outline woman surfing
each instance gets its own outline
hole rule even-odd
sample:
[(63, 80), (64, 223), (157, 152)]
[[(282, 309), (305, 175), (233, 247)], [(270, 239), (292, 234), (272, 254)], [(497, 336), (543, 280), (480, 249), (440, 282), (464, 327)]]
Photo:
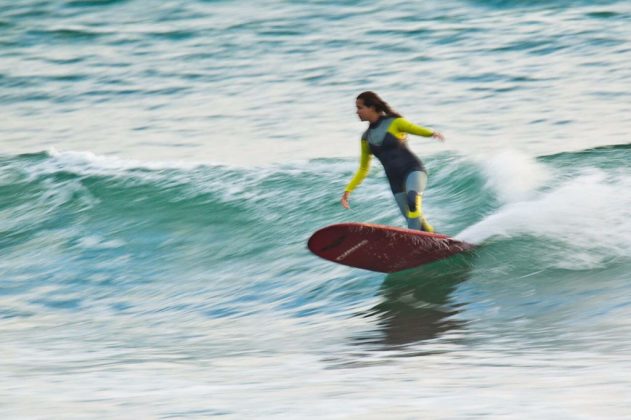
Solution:
[(341, 200), (343, 206), (349, 210), (349, 197), (351, 192), (364, 180), (368, 173), (372, 154), (376, 156), (382, 164), (386, 173), (390, 186), (396, 201), (407, 223), (409, 229), (433, 232), (433, 228), (427, 221), (422, 211), (422, 198), (427, 182), (428, 174), (422, 162), (407, 146), (407, 133), (427, 137), (432, 137), (440, 141), (445, 141), (444, 137), (440, 132), (413, 124), (391, 109), (389, 105), (374, 92), (367, 91), (360, 94), (356, 99), (357, 114), (361, 121), (367, 121), (370, 125), (361, 138), (361, 153), (359, 169), (346, 187)]

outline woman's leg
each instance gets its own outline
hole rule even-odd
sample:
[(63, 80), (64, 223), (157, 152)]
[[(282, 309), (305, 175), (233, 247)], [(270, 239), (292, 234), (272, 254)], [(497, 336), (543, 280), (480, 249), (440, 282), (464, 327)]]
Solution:
[(423, 171), (413, 171), (406, 177), (405, 186), (405, 192), (395, 193), (395, 199), (402, 213), (405, 218), (409, 229), (421, 230), (429, 232), (433, 232), (433, 228), (427, 221), (423, 215), (422, 208), (422, 196), (427, 183), (427, 174)]

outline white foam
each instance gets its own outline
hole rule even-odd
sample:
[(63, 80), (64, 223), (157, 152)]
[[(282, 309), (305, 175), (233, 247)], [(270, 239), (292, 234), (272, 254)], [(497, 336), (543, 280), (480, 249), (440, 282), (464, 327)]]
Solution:
[(509, 150), (505, 150), (495, 155), (481, 161), (482, 170), (487, 179), (487, 187), (492, 189), (497, 193), (499, 200), (503, 203), (510, 203), (524, 200), (532, 197), (538, 188), (546, 183), (550, 176), (548, 169), (543, 165), (537, 162), (534, 158), (517, 151)]
[(87, 169), (96, 170), (115, 171), (135, 169), (149, 169), (153, 170), (172, 169), (192, 169), (204, 164), (197, 162), (171, 161), (143, 161), (132, 159), (124, 159), (119, 157), (113, 156), (98, 155), (92, 152), (86, 151), (65, 151), (59, 152), (55, 148), (51, 148), (47, 151), (51, 158), (50, 163), (71, 171), (83, 172)]
[(79, 246), (86, 249), (93, 249), (97, 250), (102, 249), (108, 249), (119, 248), (125, 245), (125, 242), (119, 239), (107, 240), (97, 235), (89, 235), (91, 236), (82, 237), (79, 241)]
[(475, 243), (480, 243), (492, 237), (514, 237), (524, 235), (530, 235), (564, 242), (571, 255), (571, 262), (559, 261), (558, 267), (572, 266), (591, 267), (610, 257), (631, 257), (631, 178), (628, 173), (607, 174), (600, 170), (592, 169), (568, 180), (555, 189), (540, 193), (529, 199), (508, 204), (458, 235), (459, 239)]

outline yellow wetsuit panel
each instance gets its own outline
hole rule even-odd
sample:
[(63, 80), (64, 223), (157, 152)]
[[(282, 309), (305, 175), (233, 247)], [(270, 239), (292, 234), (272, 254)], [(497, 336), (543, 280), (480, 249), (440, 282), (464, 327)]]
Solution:
[(350, 192), (354, 190), (366, 177), (368, 173), (370, 167), (371, 155), (370, 148), (367, 140), (361, 139), (361, 149), (360, 164), (359, 168), (352, 179), (346, 187), (345, 191)]
[(404, 139), (406, 133), (417, 135), (425, 137), (431, 137), (434, 133), (434, 131), (425, 127), (414, 124), (404, 118), (395, 118), (392, 122), (389, 128), (388, 127), (388, 132), (392, 134), (396, 137), (400, 139)]

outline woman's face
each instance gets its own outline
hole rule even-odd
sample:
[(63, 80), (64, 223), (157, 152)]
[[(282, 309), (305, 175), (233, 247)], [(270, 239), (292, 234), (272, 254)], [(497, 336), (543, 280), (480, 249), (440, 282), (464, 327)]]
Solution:
[(365, 106), (362, 99), (356, 99), (356, 112), (358, 116), (361, 121), (371, 121), (371, 122), (375, 121), (379, 118), (379, 114), (374, 108)]

